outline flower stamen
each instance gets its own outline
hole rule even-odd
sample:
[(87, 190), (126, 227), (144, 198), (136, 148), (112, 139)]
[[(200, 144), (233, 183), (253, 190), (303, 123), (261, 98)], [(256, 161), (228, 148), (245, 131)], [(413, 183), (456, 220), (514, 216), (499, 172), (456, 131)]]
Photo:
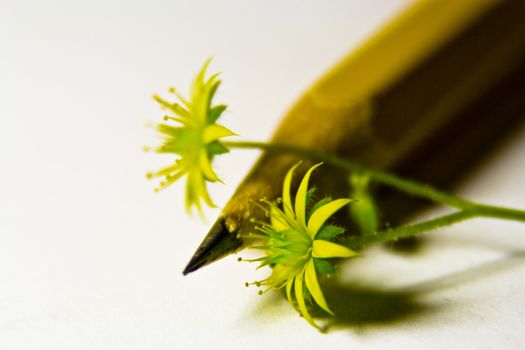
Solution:
[(308, 310), (305, 289), (312, 297), (314, 302), (327, 312), (332, 313), (327, 304), (318, 282), (315, 260), (326, 259), (336, 257), (351, 257), (357, 254), (348, 248), (324, 239), (318, 233), (327, 231), (332, 233), (333, 238), (344, 231), (338, 227), (326, 226), (326, 221), (337, 211), (352, 201), (348, 199), (321, 200), (307, 212), (312, 191), (308, 190), (308, 184), (311, 173), (322, 164), (317, 164), (310, 168), (302, 180), (293, 203), (291, 198), (290, 189), (294, 170), (300, 165), (296, 164), (288, 172), (284, 180), (282, 198), (278, 198), (277, 202), (281, 207), (265, 199), (259, 200), (264, 204), (258, 204), (270, 220), (262, 223), (254, 219), (251, 221), (258, 224), (256, 228), (263, 240), (262, 244), (252, 246), (253, 249), (264, 251), (266, 255), (257, 259), (251, 259), (246, 261), (259, 263), (258, 269), (269, 265), (272, 269), (272, 274), (265, 279), (247, 285), (266, 286), (265, 291), (259, 291), (260, 295), (271, 289), (276, 290), (286, 287), (286, 294), (289, 302), (312, 326), (319, 328), (315, 323)]
[(206, 184), (210, 182), (222, 182), (213, 169), (212, 162), (214, 157), (229, 151), (221, 142), (222, 138), (237, 135), (216, 122), (227, 107), (224, 105), (212, 105), (213, 98), (220, 84), (217, 73), (206, 79), (206, 69), (211, 61), (207, 60), (193, 82), (189, 99), (184, 98), (174, 87), (169, 88), (169, 92), (177, 97), (178, 101), (171, 103), (157, 95), (152, 96), (163, 108), (169, 111), (174, 115), (165, 115), (162, 119), (166, 122), (173, 122), (177, 125), (159, 124), (156, 128), (163, 136), (163, 143), (154, 150), (159, 153), (174, 153), (180, 157), (175, 163), (156, 172), (147, 173), (147, 178), (163, 177), (155, 191), (159, 191), (168, 187), (185, 175), (187, 175), (186, 191), (186, 207), (188, 211), (195, 206), (202, 215), (201, 201), (214, 208), (214, 205), (210, 198)]

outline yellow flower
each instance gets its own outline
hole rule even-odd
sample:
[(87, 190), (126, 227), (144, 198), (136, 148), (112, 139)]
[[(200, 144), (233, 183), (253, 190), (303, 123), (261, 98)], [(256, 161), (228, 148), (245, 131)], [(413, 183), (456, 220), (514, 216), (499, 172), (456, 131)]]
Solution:
[(332, 201), (328, 198), (323, 199), (307, 210), (307, 206), (313, 191), (308, 189), (308, 183), (311, 174), (320, 164), (311, 167), (305, 175), (296, 193), (294, 205), (290, 194), (290, 188), (294, 171), (298, 164), (289, 170), (284, 180), (282, 198), (282, 209), (275, 205), (268, 202), (267, 214), (270, 218), (270, 223), (265, 223), (257, 229), (262, 232), (265, 244), (253, 247), (266, 252), (266, 256), (251, 261), (259, 261), (261, 266), (273, 266), (272, 275), (263, 281), (255, 282), (257, 286), (263, 285), (275, 290), (286, 287), (286, 293), (289, 303), (295, 307), (294, 298), (297, 304), (298, 312), (313, 326), (318, 328), (308, 310), (306, 300), (309, 293), (317, 305), (329, 313), (333, 314), (325, 299), (318, 282), (317, 273), (330, 273), (335, 271), (326, 258), (346, 258), (356, 256), (357, 253), (344, 246), (329, 241), (345, 231), (342, 228), (326, 224), (327, 220), (337, 211), (352, 201), (348, 199), (338, 199)]
[(157, 129), (163, 136), (163, 143), (154, 150), (159, 153), (173, 153), (180, 156), (174, 163), (156, 172), (147, 173), (147, 178), (164, 177), (156, 191), (166, 188), (186, 174), (186, 209), (189, 211), (193, 205), (202, 213), (201, 200), (211, 207), (215, 206), (210, 197), (206, 186), (206, 182), (214, 182), (221, 181), (213, 169), (211, 165), (214, 156), (228, 152), (228, 149), (219, 141), (224, 137), (236, 135), (232, 131), (217, 123), (217, 121), (226, 108), (226, 105), (218, 105), (212, 106), (213, 97), (221, 82), (216, 73), (206, 80), (205, 76), (210, 60), (208, 60), (194, 79), (189, 100), (185, 98), (172, 88), (169, 90), (178, 98), (179, 102), (171, 103), (157, 96), (153, 96), (155, 100), (172, 114), (164, 117), (165, 121), (175, 122), (175, 126), (164, 123), (158, 125)]

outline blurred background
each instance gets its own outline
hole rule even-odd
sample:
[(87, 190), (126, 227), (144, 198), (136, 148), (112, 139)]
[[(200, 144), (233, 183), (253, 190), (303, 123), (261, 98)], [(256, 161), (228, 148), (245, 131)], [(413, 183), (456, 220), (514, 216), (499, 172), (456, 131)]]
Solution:
[[(410, 3), (402, 0), (344, 1), (16, 1), (0, 0), (0, 239), (0, 349), (148, 349), (249, 347), (254, 348), (381, 348), (394, 346), (407, 349), (475, 346), (482, 348), (518, 348), (525, 339), (525, 279), (523, 225), (480, 219), (432, 234), (415, 255), (405, 256), (379, 247), (343, 268), (342, 277), (348, 287), (347, 294), (329, 293), (343, 315), (327, 336), (314, 331), (278, 294), (258, 296), (255, 289), (245, 289), (243, 284), (268, 274), (231, 257), (187, 277), (180, 273), (219, 211), (207, 210), (208, 223), (185, 216), (182, 185), (177, 184), (160, 193), (152, 192), (157, 183), (145, 179), (145, 173), (166, 163), (166, 158), (141, 151), (143, 146), (155, 143), (157, 135), (148, 125), (159, 121), (163, 113), (151, 97), (154, 93), (165, 94), (171, 85), (184, 92), (206, 58), (213, 56), (212, 70), (222, 72), (223, 84), (217, 99), (230, 105), (222, 122), (245, 139), (267, 140), (285, 112), (304, 89)], [(518, 128), (478, 169), (458, 191), (472, 200), (521, 208), (525, 207), (525, 133)], [(227, 185), (213, 185), (210, 191), (219, 205), (225, 203), (256, 158), (257, 152), (238, 151), (219, 159), (216, 170)]]

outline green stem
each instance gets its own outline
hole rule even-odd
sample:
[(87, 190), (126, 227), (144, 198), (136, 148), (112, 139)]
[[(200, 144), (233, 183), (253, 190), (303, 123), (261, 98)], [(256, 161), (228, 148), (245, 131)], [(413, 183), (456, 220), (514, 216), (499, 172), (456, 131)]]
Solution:
[(516, 209), (493, 206), (480, 204), (476, 204), (475, 208), (474, 210), (477, 216), (482, 217), (494, 218), (517, 221), (525, 222), (525, 211)]
[(469, 211), (462, 210), (457, 212), (419, 223), (389, 229), (373, 234), (364, 235), (350, 238), (342, 243), (352, 249), (356, 249), (376, 243), (387, 242), (409, 237), (413, 236), (457, 223), (478, 216), (474, 213)]
[(223, 142), (225, 146), (229, 148), (260, 149), (272, 152), (291, 153), (331, 164), (347, 170), (361, 172), (367, 175), (372, 179), (376, 181), (413, 195), (428, 199), (436, 202), (460, 209), (458, 212), (421, 223), (385, 231), (383, 233), (359, 238), (365, 241), (369, 239), (382, 241), (405, 237), (452, 224), (473, 217), (487, 217), (525, 222), (525, 211), (521, 210), (478, 204), (438, 190), (428, 185), (405, 179), (383, 171), (366, 167), (335, 155), (315, 150), (289, 145), (259, 142)]
[(418, 183), (414, 181), (401, 178), (395, 175), (375, 169), (368, 168), (364, 166), (342, 158), (335, 155), (315, 150), (289, 145), (259, 142), (223, 142), (224, 145), (229, 148), (261, 149), (273, 152), (286, 153), (291, 153), (320, 161), (326, 162), (345, 169), (351, 171), (363, 172), (376, 181), (393, 187), (410, 194), (429, 199), (433, 201), (461, 209), (469, 209), (475, 206), (475, 204), (459, 197), (442, 192), (428, 185)]
[(478, 217), (505, 219), (525, 222), (525, 212), (517, 210), (510, 209), (491, 206), (477, 205), (476, 210), (462, 210), (446, 215), (426, 221), (414, 224), (402, 226), (372, 234), (349, 238), (342, 243), (352, 249), (356, 249), (376, 243), (387, 242), (409, 237), (451, 225), (471, 218)]

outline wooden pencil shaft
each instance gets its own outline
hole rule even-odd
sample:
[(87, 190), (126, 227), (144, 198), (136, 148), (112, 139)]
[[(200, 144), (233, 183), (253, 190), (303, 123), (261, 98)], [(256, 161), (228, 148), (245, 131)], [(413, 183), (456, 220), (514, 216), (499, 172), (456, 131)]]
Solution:
[[(380, 41), (369, 45), (340, 64), (303, 96), (285, 117), (273, 137), (274, 142), (313, 148), (346, 156), (355, 161), (375, 168), (392, 170), (417, 179), (436, 180), (438, 185), (445, 185), (467, 168), (468, 160), (478, 157), (489, 148), (494, 138), (502, 135), (525, 115), (524, 84), (519, 79), (525, 69), (525, 24), (521, 17), (525, 10), (525, 1), (514, 0), (503, 2), (481, 2), (478, 9), (460, 9), (466, 2), (452, 2), (434, 16), (451, 17), (457, 34), (446, 30), (438, 35), (439, 27), (428, 29), (429, 38), (435, 41), (433, 46), (427, 43), (407, 45), (403, 40), (425, 40), (410, 33), (421, 20), (413, 10), (406, 11), (411, 15), (402, 15), (404, 21), (388, 33), (379, 35)], [(284, 173), (299, 159), (295, 156), (264, 153), (257, 162), (225, 207), (220, 219), (227, 230), (243, 238), (254, 229), (248, 220), (261, 214), (252, 202), (260, 198), (275, 199), (279, 194)], [(320, 190), (338, 196), (347, 196), (349, 192), (347, 178), (344, 172), (332, 170), (319, 172), (315, 179)], [(396, 43), (415, 50), (412, 56), (401, 53), (394, 54), (392, 71), (381, 67), (381, 74), (374, 78), (376, 72), (349, 74), (359, 67), (367, 69), (363, 62), (369, 57), (373, 69), (382, 58), (386, 67), (390, 64), (385, 48), (395, 47)], [(384, 198), (383, 210), (388, 220), (395, 221), (412, 213), (421, 205), (418, 201), (396, 207), (403, 208), (401, 215), (389, 215), (389, 211), (397, 206), (388, 198), (400, 199), (387, 191), (381, 193), (380, 202)], [(419, 9), (422, 17), (429, 16), (429, 8), (437, 12), (435, 1), (427, 8)], [(302, 173), (309, 165), (308, 160), (295, 177), (300, 178)], [(446, 14), (450, 8), (464, 16)]]

